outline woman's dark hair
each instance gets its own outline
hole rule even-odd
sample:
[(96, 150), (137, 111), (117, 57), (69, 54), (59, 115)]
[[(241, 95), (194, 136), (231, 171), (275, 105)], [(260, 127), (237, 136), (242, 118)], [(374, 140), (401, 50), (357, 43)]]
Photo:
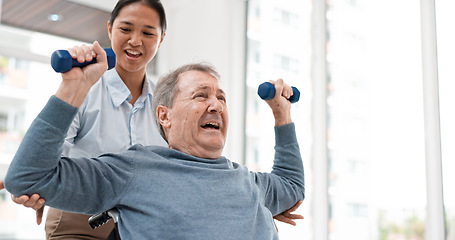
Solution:
[(163, 6), (160, 0), (119, 0), (111, 13), (110, 24), (113, 25), (114, 21), (118, 15), (121, 10), (122, 9), (127, 6), (134, 3), (142, 3), (152, 8), (157, 11), (160, 17), (160, 22), (162, 33), (162, 35), (166, 32), (167, 24), (165, 11)]

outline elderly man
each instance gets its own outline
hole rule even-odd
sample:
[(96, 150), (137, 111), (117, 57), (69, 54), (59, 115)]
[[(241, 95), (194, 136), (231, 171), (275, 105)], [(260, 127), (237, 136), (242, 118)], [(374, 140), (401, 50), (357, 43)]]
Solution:
[(58, 90), (32, 124), (24, 138), (11, 164), (5, 179), (5, 188), (14, 195), (37, 193), (46, 200), (47, 205), (67, 211), (92, 214), (115, 208), (119, 211), (119, 232), (122, 239), (278, 239), (272, 216), (285, 211), (304, 198), (304, 175), (302, 161), (290, 113), (291, 104), (287, 100), (292, 94), (292, 89), (281, 80), (275, 81), (276, 96), (267, 102), (271, 108), (275, 117), (276, 151), (273, 173), (255, 173), (221, 156), (227, 134), (228, 118), (225, 94), (219, 85), (218, 75), (211, 67), (201, 64), (192, 64), (183, 66), (165, 76), (157, 83), (153, 103), (161, 133), (168, 143), (169, 147), (135, 145), (123, 153), (102, 155), (97, 158), (74, 158), (60, 157), (67, 130), (90, 88), (100, 77), (107, 68), (106, 54), (96, 41), (93, 46), (97, 62), (84, 68), (76, 68), (62, 75), (62, 82)]

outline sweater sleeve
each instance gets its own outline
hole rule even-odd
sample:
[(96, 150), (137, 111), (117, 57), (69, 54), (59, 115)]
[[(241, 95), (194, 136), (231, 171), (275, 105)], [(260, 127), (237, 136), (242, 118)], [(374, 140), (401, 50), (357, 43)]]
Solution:
[(256, 180), (263, 191), (265, 196), (265, 206), (271, 211), (274, 216), (292, 207), (296, 202), (305, 198), (304, 169), (299, 147), (296, 136), (294, 123), (278, 127), (275, 127), (275, 155), (273, 169), (271, 173), (256, 173)]
[(46, 205), (68, 211), (92, 214), (112, 208), (121, 196), (132, 175), (132, 162), (122, 158), (122, 156), (113, 154), (91, 159), (85, 158), (78, 158), (72, 159), (61, 156), (66, 134), (78, 109), (62, 101), (53, 95), (47, 104), (34, 121), (25, 135), (9, 167), (5, 180), (5, 188), (12, 194), (17, 196), (37, 193), (46, 200)]
[(81, 112), (79, 111), (75, 116), (73, 120), (71, 125), (68, 130), (67, 133), (63, 147), (62, 155), (65, 156), (70, 156), (70, 152), (72, 147), (74, 146), (75, 139), (77, 136), (80, 126)]

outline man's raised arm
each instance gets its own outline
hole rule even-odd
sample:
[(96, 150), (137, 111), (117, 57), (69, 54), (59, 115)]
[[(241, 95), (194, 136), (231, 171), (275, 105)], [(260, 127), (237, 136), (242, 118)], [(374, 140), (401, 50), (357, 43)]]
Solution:
[(275, 86), (276, 92), (275, 97), (267, 101), (272, 110), (275, 120), (275, 156), (272, 174), (258, 174), (258, 180), (263, 182), (265, 187), (266, 201), (266, 205), (274, 215), (280, 214), (294, 206), (305, 198), (304, 172), (302, 160), (299, 147), (296, 136), (295, 130), (295, 126), (291, 118), (291, 104), (288, 100), (292, 94), (292, 88), (284, 83), (282, 79), (270, 82)]
[[(79, 62), (89, 61), (96, 57), (97, 62), (82, 68), (75, 68), (63, 74), (60, 86), (55, 95), (51, 97), (45, 108), (41, 111), (28, 130), (8, 170), (4, 184), (6, 189), (12, 194), (18, 196), (38, 193), (45, 199), (47, 204), (66, 209), (64, 202), (74, 202), (79, 198), (86, 198), (86, 193), (78, 193), (76, 189), (79, 179), (74, 179), (75, 192), (71, 192), (71, 187), (68, 187), (73, 175), (84, 174), (83, 171), (94, 171), (93, 168), (84, 168), (84, 161), (76, 162), (61, 160), (62, 147), (68, 128), (90, 89), (100, 78), (108, 66), (105, 52), (96, 41), (92, 46), (83, 46), (68, 50)], [(82, 211), (90, 211), (88, 209), (82, 209)], [(61, 181), (66, 178), (66, 182)]]

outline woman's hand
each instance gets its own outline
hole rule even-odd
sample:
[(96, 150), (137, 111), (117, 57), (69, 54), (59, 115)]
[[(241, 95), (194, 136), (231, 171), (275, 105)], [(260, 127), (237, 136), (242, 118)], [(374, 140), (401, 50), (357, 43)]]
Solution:
[[(44, 206), (45, 200), (38, 195), (39, 194), (34, 194), (30, 197), (26, 195), (23, 195), (19, 197), (14, 197), (16, 196), (11, 195), (12, 200), (16, 203), (24, 206), (36, 210), (36, 216), (37, 224), (40, 225), (42, 221), (43, 212), (44, 210)], [(0, 180), (0, 190), (4, 189), (4, 180)]]
[(299, 207), (302, 203), (302, 201), (299, 201), (291, 208), (285, 211), (278, 215), (274, 216), (274, 220), (275, 219), (281, 222), (287, 223), (291, 225), (296, 226), (296, 222), (293, 220), (299, 219), (303, 219), (305, 218), (301, 215), (297, 214), (293, 214)]
[(96, 63), (88, 65), (82, 68), (76, 67), (65, 73), (62, 73), (62, 81), (58, 90), (55, 96), (73, 106), (78, 107), (82, 104), (89, 90), (101, 77), (108, 68), (106, 53), (96, 40), (91, 46), (83, 45), (68, 49), (68, 51), (74, 59), (81, 63), (83, 62), (90, 61), (94, 58), (96, 58)]

